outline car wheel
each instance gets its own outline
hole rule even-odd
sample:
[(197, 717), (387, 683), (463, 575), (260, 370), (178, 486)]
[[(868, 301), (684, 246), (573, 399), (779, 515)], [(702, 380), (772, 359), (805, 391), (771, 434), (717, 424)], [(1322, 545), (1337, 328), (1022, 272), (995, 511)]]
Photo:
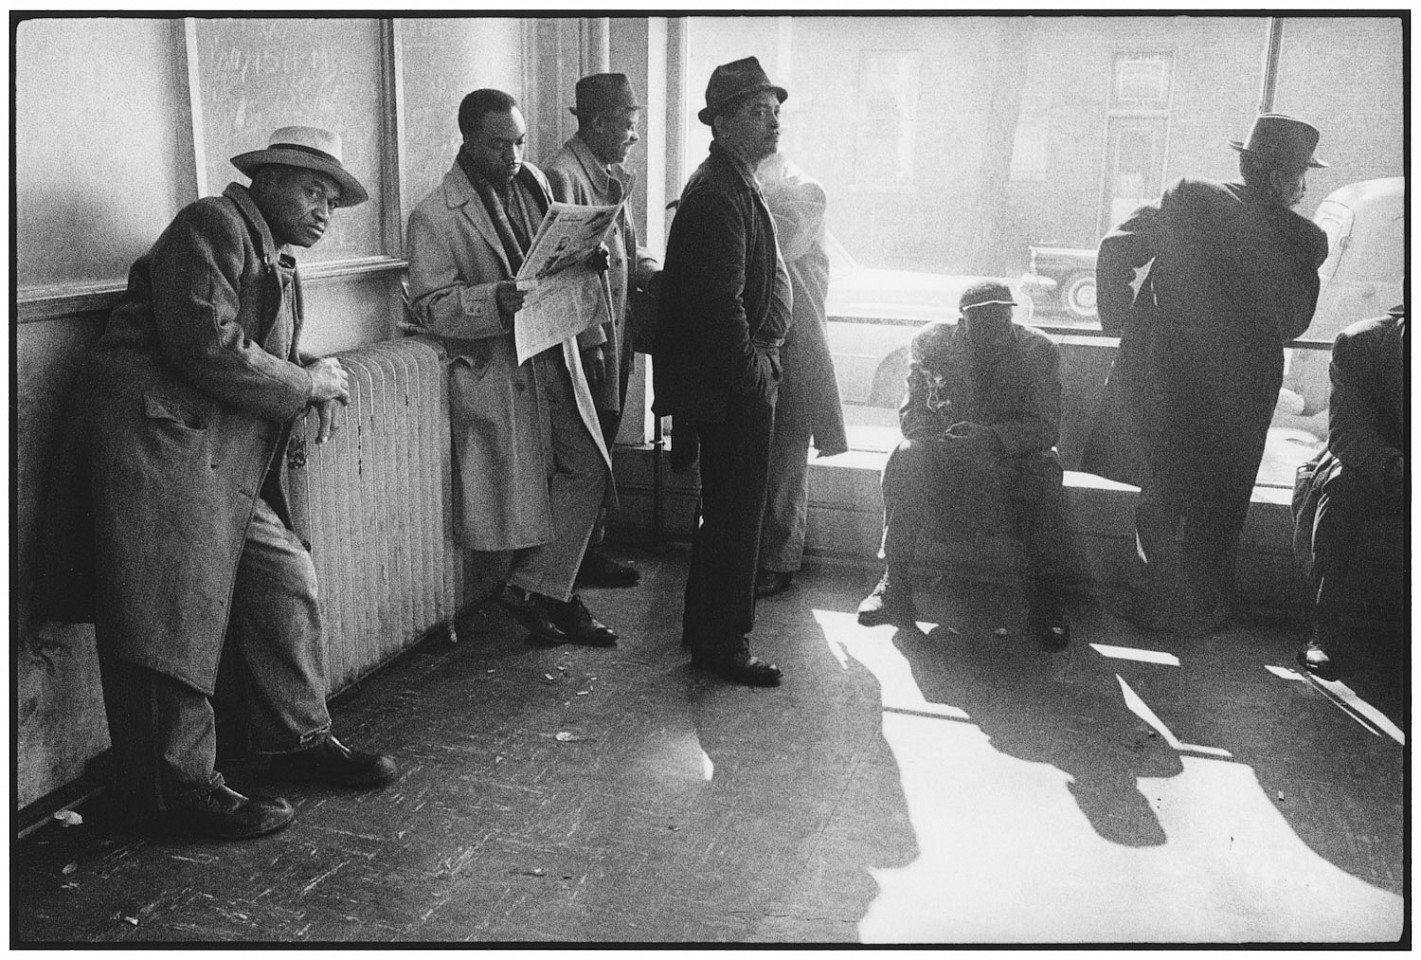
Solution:
[(1060, 297), (1062, 309), (1074, 319), (1087, 320), (1097, 320), (1096, 287), (1096, 279), (1093, 273), (1080, 272), (1071, 275), (1062, 286)]

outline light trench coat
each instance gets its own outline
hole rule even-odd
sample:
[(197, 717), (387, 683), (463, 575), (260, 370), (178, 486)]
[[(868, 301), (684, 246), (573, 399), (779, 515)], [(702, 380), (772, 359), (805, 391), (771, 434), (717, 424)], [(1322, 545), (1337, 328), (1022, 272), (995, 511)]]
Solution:
[[(456, 161), (441, 182), (412, 212), (407, 233), (411, 305), (419, 322), (443, 341), (448, 353), (451, 426), (457, 490), (456, 539), (466, 548), (483, 551), (519, 550), (553, 541), (556, 518), (552, 516), (549, 488), (553, 454), (550, 412), (542, 398), (536, 363), (517, 363), (513, 329), (500, 315), (495, 294), (496, 285), (515, 276), (494, 225), (475, 189)], [(607, 506), (617, 503), (610, 459), (601, 435), (593, 399), (583, 371), (575, 336), (560, 345), (576, 398), (576, 415), (600, 451), (607, 477)], [(528, 188), (552, 200), (546, 176), (526, 162), (517, 175)]]

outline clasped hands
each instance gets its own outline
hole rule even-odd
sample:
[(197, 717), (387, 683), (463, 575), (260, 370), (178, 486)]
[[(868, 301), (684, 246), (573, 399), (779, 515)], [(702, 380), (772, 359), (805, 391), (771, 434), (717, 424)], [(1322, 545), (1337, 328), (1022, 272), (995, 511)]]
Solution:
[(980, 453), (1000, 453), (1000, 444), (996, 434), (989, 426), (971, 421), (959, 421), (948, 427), (941, 436), (940, 440), (965, 450)]
[(312, 381), (311, 405), (318, 411), (319, 425), (316, 443), (323, 444), (339, 427), (337, 416), (338, 407), (347, 405), (349, 401), (348, 374), (337, 359), (328, 357), (317, 360), (304, 366)]

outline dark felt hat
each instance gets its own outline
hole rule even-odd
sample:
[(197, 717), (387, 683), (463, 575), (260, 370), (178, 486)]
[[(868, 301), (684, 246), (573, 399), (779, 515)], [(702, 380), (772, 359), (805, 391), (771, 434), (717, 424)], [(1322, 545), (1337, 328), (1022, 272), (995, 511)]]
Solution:
[(965, 311), (975, 308), (994, 304), (1017, 305), (1009, 287), (1005, 284), (998, 281), (981, 281), (970, 286), (964, 291), (959, 300), (959, 309)]
[(730, 63), (717, 66), (713, 72), (706, 90), (706, 106), (696, 114), (702, 123), (711, 125), (715, 116), (725, 105), (746, 95), (765, 90), (773, 90), (782, 104), (788, 97), (787, 90), (771, 83), (756, 57), (751, 56)]
[(1330, 166), (1313, 155), (1320, 138), (1318, 129), (1306, 122), (1293, 117), (1280, 114), (1262, 114), (1256, 118), (1246, 142), (1229, 140), (1229, 145), (1235, 150), (1274, 160), (1281, 166), (1292, 167), (1302, 166), (1324, 168)]
[(637, 101), (627, 76), (621, 73), (600, 73), (580, 78), (575, 87), (575, 106), (568, 108), (573, 115), (585, 120), (593, 118), (605, 112), (618, 109), (634, 110), (642, 107)]
[(368, 193), (360, 182), (344, 168), (342, 158), (342, 141), (338, 134), (319, 128), (307, 126), (286, 126), (273, 131), (266, 149), (247, 152), (231, 158), (232, 164), (243, 173), (251, 177), (261, 167), (274, 164), (307, 168), (324, 173), (337, 181), (341, 189), (340, 206), (345, 207), (355, 206), (368, 200)]

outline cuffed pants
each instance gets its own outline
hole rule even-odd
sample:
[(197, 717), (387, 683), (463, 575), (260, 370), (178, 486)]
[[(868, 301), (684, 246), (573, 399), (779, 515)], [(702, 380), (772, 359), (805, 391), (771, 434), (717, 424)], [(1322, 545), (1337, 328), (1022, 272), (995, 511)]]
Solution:
[(1032, 575), (1027, 587), (1034, 598), (1060, 598), (1070, 575), (1067, 526), (1065, 519), (1063, 472), (1056, 457), (1043, 454), (1018, 458), (990, 457), (965, 458), (955, 453), (947, 443), (904, 439), (889, 456), (882, 478), (885, 519), (882, 553), (889, 570), (904, 576), (914, 559), (919, 535), (924, 533), (950, 540), (1005, 526), (1024, 548)]
[(570, 376), (559, 352), (554, 350), (535, 355), (532, 362), (538, 365), (536, 380), (543, 408), (547, 410), (551, 427), (551, 454), (548, 458), (548, 487), (555, 537), (547, 543), (515, 551), (508, 584), (561, 601), (571, 599), (574, 582), (606, 493), (607, 470), (601, 454), (580, 416)]
[(731, 649), (731, 645), (753, 629), (755, 613), (755, 586), (775, 407), (774, 389), (766, 396), (732, 396), (722, 422), (691, 422), (700, 442), (701, 520), (695, 535), (684, 600), (683, 631), (689, 643), (708, 652)]
[[(291, 753), (320, 741), (330, 730), (322, 628), (314, 567), (309, 553), (264, 500), (258, 498), (240, 558), (225, 642), (233, 647), (242, 678), (243, 708), (254, 750), (261, 753)], [(215, 720), (209, 696), (180, 680), (107, 654), (102, 629), (98, 638), (103, 688), (120, 803), (135, 817), (177, 807), (205, 795), (224, 781), (215, 770), (216, 744)], [(213, 650), (212, 673), (222, 652)]]

